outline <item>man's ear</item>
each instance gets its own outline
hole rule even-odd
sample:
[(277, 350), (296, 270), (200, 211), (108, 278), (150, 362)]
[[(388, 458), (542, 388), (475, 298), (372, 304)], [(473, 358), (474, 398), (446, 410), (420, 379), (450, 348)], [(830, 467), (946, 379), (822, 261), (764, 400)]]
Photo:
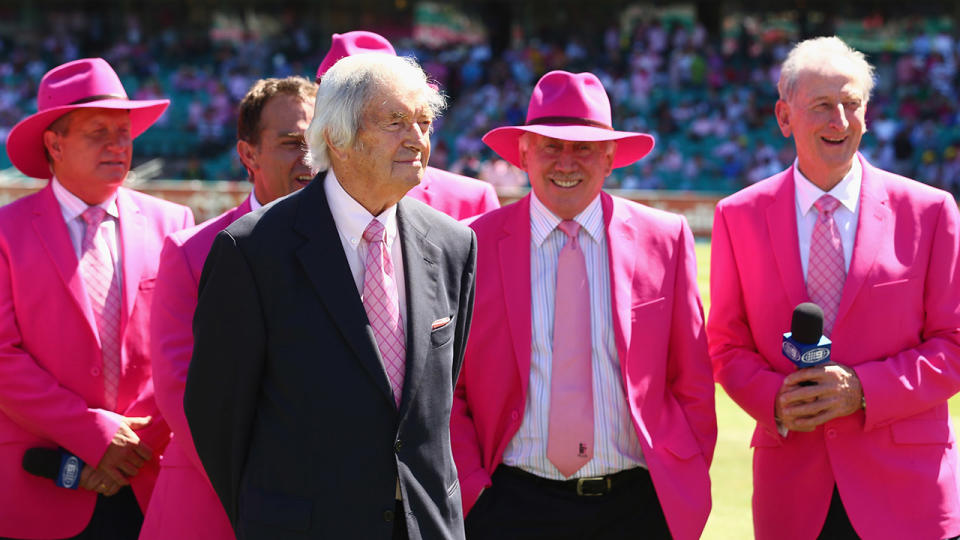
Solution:
[(781, 99), (776, 102), (775, 109), (775, 115), (782, 134), (785, 137), (789, 138), (792, 133), (790, 122), (790, 107), (788, 103)]
[(334, 156), (341, 161), (345, 161), (348, 157), (348, 152), (343, 148), (338, 147), (333, 145), (328, 134), (325, 129), (322, 135), (330, 155)]
[(51, 130), (48, 130), (43, 133), (43, 143), (49, 157), (52, 162), (56, 162), (62, 160), (62, 150), (60, 142), (60, 135)]
[(242, 163), (252, 177), (254, 171), (258, 169), (258, 153), (256, 147), (248, 142), (243, 140), (238, 140), (236, 148), (239, 157)]

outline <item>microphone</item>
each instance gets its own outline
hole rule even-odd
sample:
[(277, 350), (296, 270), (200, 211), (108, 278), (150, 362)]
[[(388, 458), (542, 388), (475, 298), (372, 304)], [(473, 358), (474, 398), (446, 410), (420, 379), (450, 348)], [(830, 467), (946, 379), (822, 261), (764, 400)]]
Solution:
[(791, 332), (783, 333), (782, 351), (785, 356), (800, 369), (819, 365), (830, 361), (831, 353), (831, 341), (822, 335), (823, 321), (823, 310), (816, 304), (807, 302), (799, 304), (794, 310), (791, 325)]
[(61, 448), (56, 449), (36, 447), (27, 449), (24, 453), (22, 461), (22, 468), (29, 474), (54, 480), (56, 486), (71, 489), (78, 489), (81, 472), (85, 463), (76, 456)]

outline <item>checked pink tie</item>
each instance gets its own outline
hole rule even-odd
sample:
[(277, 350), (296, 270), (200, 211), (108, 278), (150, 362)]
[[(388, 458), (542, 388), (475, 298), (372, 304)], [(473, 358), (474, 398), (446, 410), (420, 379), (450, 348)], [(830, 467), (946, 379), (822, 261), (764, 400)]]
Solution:
[(107, 212), (99, 206), (90, 206), (82, 215), (82, 219), (87, 223), (82, 244), (79, 265), (85, 288), (93, 309), (101, 343), (105, 406), (111, 410), (116, 408), (121, 365), (120, 324), (121, 300), (121, 283), (101, 225)]
[(552, 365), (547, 457), (565, 477), (571, 477), (593, 457), (594, 436), (590, 294), (585, 259), (577, 238), (579, 223), (566, 219), (558, 226), (569, 238), (559, 254), (557, 273), (553, 336)]
[(832, 333), (842, 295), (842, 290), (846, 275), (843, 248), (839, 230), (834, 218), (834, 212), (841, 203), (831, 195), (823, 195), (814, 204), (818, 212), (817, 220), (812, 233), (808, 262), (807, 287), (811, 300), (822, 308), (824, 313), (824, 334), (828, 336)]
[(393, 265), (385, 241), (385, 228), (378, 220), (373, 219), (362, 234), (368, 244), (365, 256), (365, 265), (363, 291), (363, 303), (384, 363), (384, 367), (390, 382), (397, 406), (399, 407), (403, 389), (405, 369), (405, 335), (402, 317), (400, 313), (397, 286)]

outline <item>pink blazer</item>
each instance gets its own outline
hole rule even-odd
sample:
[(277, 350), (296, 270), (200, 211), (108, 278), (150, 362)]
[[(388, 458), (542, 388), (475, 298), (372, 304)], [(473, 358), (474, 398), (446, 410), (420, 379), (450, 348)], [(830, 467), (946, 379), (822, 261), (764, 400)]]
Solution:
[[(97, 497), (94, 492), (57, 488), (51, 480), (28, 475), (20, 466), (26, 448), (62, 446), (95, 467), (120, 424), (114, 412), (104, 410), (100, 344), (93, 313), (77, 270), (78, 260), (51, 185), (42, 190), (0, 208), (0, 487), (0, 537), (67, 537), (77, 535), (89, 522)], [(190, 209), (122, 188), (117, 198), (123, 278), (121, 326), (123, 371), (116, 412), (126, 416), (153, 416), (155, 422), (137, 434), (153, 448), (156, 458), (147, 464), (131, 482), (141, 507), (146, 509), (156, 476), (158, 458), (169, 439), (169, 429), (155, 406), (149, 350), (148, 320), (154, 289), (156, 268), (163, 237), (172, 232), (194, 224)]]
[[(709, 468), (717, 437), (713, 382), (707, 355), (702, 308), (696, 284), (696, 266), (692, 233), (682, 217), (649, 208), (603, 193), (601, 197), (607, 234), (615, 338), (623, 379), (636, 431), (672, 535), (680, 539), (699, 538), (711, 507)], [(491, 485), (491, 475), (502, 460), (503, 451), (520, 426), (526, 400), (531, 358), (530, 216), (529, 195), (518, 202), (482, 216), (472, 224), (479, 241), (474, 315), (464, 362), (455, 392), (451, 425), (452, 445), (466, 514), (483, 488)]]
[(161, 470), (141, 532), (140, 539), (165, 539), (233, 540), (234, 533), (226, 514), (205, 473), (195, 449), (183, 408), (184, 389), (193, 348), (192, 320), (197, 301), (199, 280), (205, 260), (216, 235), (237, 219), (250, 211), (249, 196), (241, 205), (196, 227), (178, 232), (167, 237), (161, 254), (156, 289), (158, 297), (164, 300), (153, 305), (151, 327), (154, 381), (157, 403), (174, 436), (162, 458)]
[(407, 195), (424, 203), (458, 220), (476, 216), (500, 207), (495, 188), (489, 183), (428, 166), (422, 182), (410, 190)]
[(785, 439), (778, 434), (773, 414), (775, 395), (793, 366), (781, 353), (782, 333), (788, 331), (794, 306), (808, 300), (797, 241), (793, 167), (719, 202), (713, 227), (709, 345), (716, 379), (742, 408), (758, 421), (751, 444), (755, 448), (753, 509), (756, 536), (760, 539), (807, 539), (816, 537), (824, 522), (835, 483), (854, 528), (864, 538), (945, 538), (960, 534), (960, 500), (956, 444), (946, 401), (960, 389), (960, 217), (956, 203), (947, 193), (872, 167), (861, 157), (863, 175), (856, 240), (832, 339), (834, 361), (853, 367), (862, 383), (867, 409), (832, 421), (809, 433), (791, 432)]

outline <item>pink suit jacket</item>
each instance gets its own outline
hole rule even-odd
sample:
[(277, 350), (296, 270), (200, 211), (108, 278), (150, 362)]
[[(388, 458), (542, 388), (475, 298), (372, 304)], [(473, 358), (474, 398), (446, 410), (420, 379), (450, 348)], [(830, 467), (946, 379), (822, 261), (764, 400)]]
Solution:
[(862, 383), (867, 409), (826, 423), (810, 433), (790, 432), (785, 439), (777, 433), (773, 402), (785, 376), (796, 368), (781, 354), (782, 333), (789, 331), (792, 311), (797, 304), (809, 301), (798, 248), (793, 167), (721, 201), (716, 210), (712, 241), (711, 308), (707, 331), (716, 379), (742, 408), (758, 421), (751, 444), (754, 449), (754, 523), (757, 539), (815, 539), (824, 522), (835, 482), (854, 529), (865, 539), (944, 538), (960, 534), (960, 503), (956, 444), (946, 401), (960, 389), (960, 216), (955, 201), (946, 193), (873, 167), (861, 158), (863, 173), (856, 241), (832, 337), (834, 361), (853, 367)]
[(476, 216), (500, 207), (496, 191), (492, 184), (432, 167), (428, 167), (421, 183), (410, 190), (407, 195), (458, 220)]
[[(707, 355), (702, 308), (696, 284), (696, 266), (692, 233), (683, 218), (601, 193), (607, 235), (615, 338), (623, 381), (635, 428), (672, 535), (680, 539), (699, 538), (711, 508), (709, 469), (717, 437), (713, 382)], [(531, 360), (530, 214), (529, 197), (478, 218), (472, 225), (478, 237), (477, 290), (473, 321), (464, 362), (455, 392), (451, 428), (452, 443), (466, 514), (483, 488), (491, 485), (491, 475), (502, 460), (503, 450), (519, 429), (525, 407)]]
[(167, 237), (161, 254), (156, 287), (157, 295), (164, 301), (155, 303), (151, 315), (151, 327), (154, 381), (156, 401), (174, 436), (162, 458), (161, 471), (141, 531), (140, 540), (192, 539), (203, 540), (232, 540), (235, 536), (227, 515), (209, 481), (197, 454), (183, 408), (184, 389), (193, 349), (192, 319), (197, 304), (199, 278), (216, 234), (252, 209), (249, 196), (241, 205), (196, 227), (178, 232)]
[(130, 481), (142, 509), (146, 509), (156, 477), (159, 457), (169, 439), (169, 431), (154, 402), (149, 350), (148, 317), (154, 293), (155, 272), (162, 240), (167, 234), (194, 224), (190, 209), (122, 188), (118, 190), (119, 232), (123, 277), (121, 325), (123, 369), (116, 412), (104, 410), (101, 352), (94, 316), (78, 271), (78, 260), (51, 185), (42, 190), (0, 208), (0, 487), (0, 536), (28, 538), (68, 537), (78, 534), (89, 522), (98, 496), (92, 491), (57, 488), (51, 480), (28, 475), (20, 468), (24, 451), (31, 447), (64, 447), (93, 467), (100, 461), (120, 423), (116, 413), (127, 416), (154, 416), (152, 424), (137, 434), (154, 450), (155, 457)]

